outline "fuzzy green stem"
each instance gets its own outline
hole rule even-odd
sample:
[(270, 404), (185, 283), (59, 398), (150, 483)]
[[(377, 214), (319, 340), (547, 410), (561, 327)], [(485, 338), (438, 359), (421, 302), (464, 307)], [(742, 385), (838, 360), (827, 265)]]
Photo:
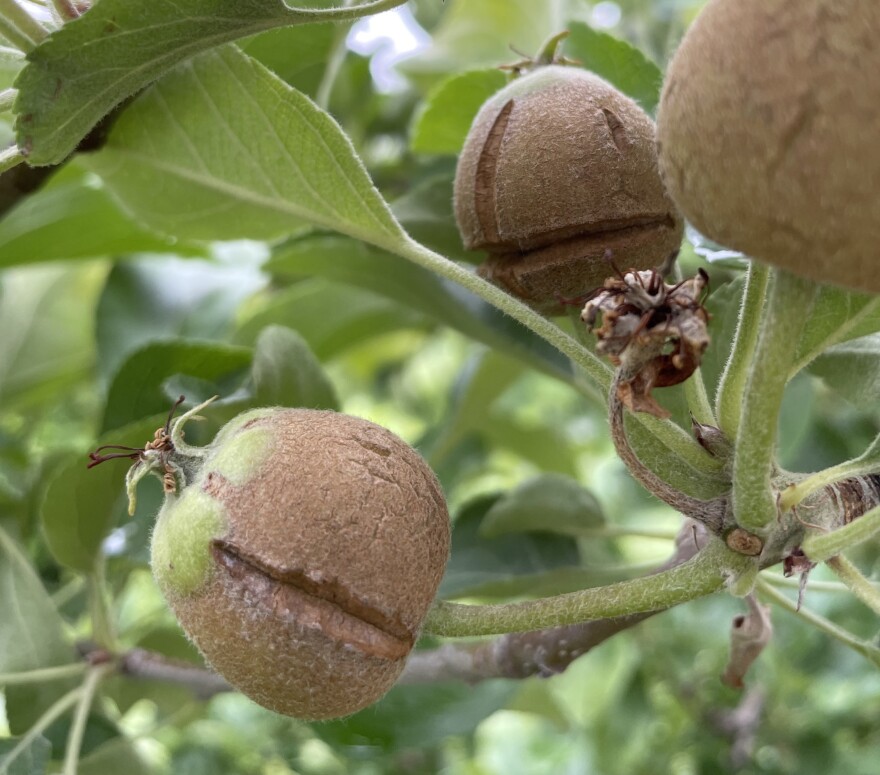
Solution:
[(752, 361), (760, 327), (768, 282), (769, 271), (766, 265), (752, 262), (749, 267), (746, 285), (739, 313), (738, 323), (731, 351), (720, 380), (716, 398), (716, 410), (719, 426), (729, 439), (735, 439), (738, 432), (749, 365)]
[[(801, 581), (799, 577), (795, 576), (788, 577), (775, 573), (765, 571), (760, 574), (760, 577), (775, 587), (799, 590), (801, 586)], [(818, 581), (810, 578), (807, 583), (807, 592), (811, 594), (815, 592), (836, 593), (845, 593), (850, 591), (844, 583), (833, 581)]]
[(87, 578), (89, 610), (92, 627), (92, 639), (101, 647), (111, 652), (115, 650), (116, 641), (114, 629), (111, 622), (107, 601), (107, 593), (105, 579), (105, 559), (100, 553), (95, 561), (94, 570)]
[(76, 704), (83, 691), (83, 687), (77, 687), (60, 698), (51, 706), (44, 713), (19, 740), (15, 746), (0, 758), (0, 775), (10, 772), (13, 763), (54, 721), (60, 717), (71, 707)]
[(754, 532), (765, 528), (777, 519), (777, 506), (770, 482), (775, 456), (779, 414), (785, 386), (788, 382), (803, 321), (808, 316), (819, 285), (775, 268), (771, 274), (768, 299), (743, 400), (742, 415), (734, 449), (733, 483), (734, 516), (739, 525)]
[(93, 668), (89, 671), (82, 685), (80, 694), (67, 740), (62, 775), (76, 775), (85, 730), (88, 717), (99, 682), (116, 666), (110, 665), (103, 665)]
[(713, 540), (701, 552), (688, 562), (657, 574), (609, 585), (532, 601), (494, 605), (469, 605), (439, 601), (429, 613), (424, 632), (447, 637), (470, 637), (537, 630), (638, 613), (662, 610), (718, 591), (734, 578), (753, 571), (755, 565), (752, 559), (733, 553), (720, 541)]
[(822, 562), (844, 551), (872, 538), (880, 533), (880, 505), (870, 510), (860, 517), (842, 527), (827, 533), (815, 533), (808, 536), (802, 544), (802, 549), (809, 559), (815, 562)]
[(873, 584), (847, 559), (842, 555), (837, 555), (828, 559), (826, 563), (852, 592), (860, 600), (880, 616), (880, 590)]
[(48, 34), (47, 30), (15, 0), (0, 0), (0, 33), (12, 44), (23, 51), (28, 52), (43, 40)]
[(0, 687), (36, 683), (42, 683), (64, 678), (74, 677), (86, 672), (87, 666), (83, 661), (61, 666), (11, 673), (0, 674)]
[[(346, 41), (349, 30), (348, 26), (340, 25), (335, 28), (330, 49), (330, 53), (319, 84), (315, 94), (315, 101), (323, 110), (328, 111), (333, 87), (340, 72), (348, 52)], [(347, 8), (352, 5), (351, 0), (347, 0), (344, 4)]]
[(848, 479), (869, 474), (877, 473), (880, 468), (880, 437), (878, 435), (863, 454), (853, 459), (810, 475), (796, 484), (791, 485), (780, 494), (780, 508), (785, 511), (795, 507), (807, 497), (829, 485)]
[(1, 173), (16, 166), (24, 161), (24, 156), (20, 149), (16, 146), (12, 146), (0, 152), (0, 173)]
[(694, 373), (684, 384), (685, 396), (690, 413), (696, 421), (704, 425), (716, 427), (718, 423), (707, 393), (701, 369), (698, 368)]
[(860, 639), (821, 616), (802, 607), (798, 609), (797, 604), (759, 577), (757, 584), (757, 590), (761, 599), (770, 601), (784, 608), (800, 617), (828, 635), (851, 648), (880, 668), (880, 648), (870, 642)]
[[(403, 240), (396, 236), (385, 241), (373, 240), (374, 244), (399, 255), (436, 274), (462, 286), (516, 320), (565, 355), (589, 377), (605, 395), (609, 390), (613, 375), (611, 369), (595, 354), (552, 322), (510, 295), (471, 272), (408, 237)], [(721, 464), (680, 428), (670, 421), (639, 413), (634, 417), (654, 436), (675, 455), (699, 472), (713, 475), (721, 471)]]

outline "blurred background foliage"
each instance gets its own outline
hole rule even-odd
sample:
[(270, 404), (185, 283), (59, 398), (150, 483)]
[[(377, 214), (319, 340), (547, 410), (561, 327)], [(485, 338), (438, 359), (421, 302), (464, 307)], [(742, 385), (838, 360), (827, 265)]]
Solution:
[[(633, 483), (612, 451), (601, 403), (555, 354), (524, 342), (513, 326), (458, 289), (346, 238), (303, 229), (274, 243), (239, 241), (209, 243), (164, 237), (125, 213), (85, 162), (75, 159), (0, 221), (0, 630), (0, 673), (70, 663), (74, 641), (91, 637), (96, 584), (122, 648), (138, 646), (199, 663), (152, 583), (147, 564), (150, 523), (162, 496), (158, 481), (144, 485), (134, 519), (126, 518), (122, 487), (124, 462), (85, 471), (85, 453), (100, 442), (143, 444), (180, 392), (194, 403), (218, 392), (223, 397), (199, 429), (200, 443), (243, 408), (266, 403), (337, 408), (381, 423), (419, 448), (442, 480), (456, 524), (453, 556), (441, 595), (470, 600), (521, 600), (639, 575), (668, 556), (680, 518)], [(397, 687), (379, 704), (343, 721), (310, 725), (273, 715), (233, 693), (202, 702), (181, 686), (113, 677), (88, 720), (79, 772), (220, 774), (517, 773), (828, 773), (875, 775), (880, 741), (880, 676), (861, 658), (784, 611), (774, 613), (775, 639), (749, 675), (744, 693), (721, 685), (730, 621), (744, 605), (718, 596), (655, 617), (579, 659), (563, 674), (548, 679)], [(344, 128), (403, 226), (420, 241), (457, 261), (479, 262), (461, 248), (451, 211), (451, 183), (458, 150), (478, 105), (505, 81), (496, 66), (515, 61), (562, 28), (572, 31), (564, 50), (654, 111), (664, 62), (702, 3), (697, 0), (546, 0), (415, 0), (396, 13), (397, 47), (414, 47), (405, 59), (371, 18), (348, 28), (313, 25), (276, 30), (242, 42), (242, 49), (327, 108)], [(812, 471), (857, 455), (877, 432), (876, 394), (846, 383), (832, 362), (821, 376), (802, 375), (789, 388), (782, 423), (781, 463), (794, 470)], [(717, 380), (735, 323), (743, 264), (734, 256), (711, 264), (713, 347), (704, 366), (709, 386)], [(8, 688), (0, 716), (0, 730), (19, 736), (71, 683)], [(866, 609), (831, 584), (808, 592), (806, 605), (866, 638), (878, 626)], [(61, 756), (70, 722), (65, 716), (49, 726), (30, 751), (31, 773)], [(696, 238), (682, 252), (685, 273), (713, 252)], [(757, 727), (744, 729), (736, 717), (749, 702), (762, 706)], [(686, 423), (675, 389), (662, 399)], [(5, 64), (0, 80), (10, 84), (16, 68)]]

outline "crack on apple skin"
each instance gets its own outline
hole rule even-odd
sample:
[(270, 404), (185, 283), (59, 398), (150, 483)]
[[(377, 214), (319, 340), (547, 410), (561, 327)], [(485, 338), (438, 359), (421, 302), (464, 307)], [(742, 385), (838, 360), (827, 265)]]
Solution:
[(264, 608), (283, 620), (287, 620), (299, 627), (318, 629), (329, 638), (370, 655), (391, 660), (403, 659), (413, 647), (415, 636), (400, 620), (375, 609), (353, 595), (336, 579), (310, 577), (304, 570), (289, 568), (280, 569), (269, 566), (243, 548), (225, 539), (212, 539), (211, 550), (217, 566), (237, 583), (242, 585)]

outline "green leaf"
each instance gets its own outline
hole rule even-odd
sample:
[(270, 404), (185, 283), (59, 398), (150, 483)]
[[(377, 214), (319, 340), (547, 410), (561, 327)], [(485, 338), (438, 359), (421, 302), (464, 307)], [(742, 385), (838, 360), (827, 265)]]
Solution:
[(77, 766), (77, 775), (118, 775), (122, 773), (129, 775), (150, 775), (156, 771), (145, 761), (132, 741), (121, 737), (117, 737), (102, 744), (80, 760)]
[(203, 248), (162, 237), (140, 227), (124, 214), (96, 180), (77, 177), (30, 194), (0, 220), (0, 267), (48, 261), (120, 256), (140, 252), (172, 252), (179, 255), (204, 255)]
[(122, 114), (101, 151), (83, 158), (83, 163), (96, 172), (137, 218), (160, 231), (184, 238), (213, 240), (243, 238), (270, 239), (289, 234), (307, 224), (317, 224), (363, 240), (393, 246), (405, 237), (365, 170), (346, 135), (329, 115), (237, 48), (228, 46), (190, 61), (151, 88)]
[[(223, 380), (231, 384), (241, 379), (242, 373), (251, 363), (251, 349), (217, 342), (171, 340), (150, 343), (133, 353), (125, 362), (112, 381), (105, 408), (102, 424), (102, 432), (106, 432), (142, 418), (168, 411), (170, 402), (162, 384), (177, 374), (215, 382)], [(232, 385), (227, 383), (227, 390), (232, 391)]]
[(50, 742), (44, 737), (38, 736), (20, 753), (12, 763), (7, 765), (5, 755), (13, 749), (21, 741), (16, 737), (0, 739), (0, 771), (5, 775), (42, 775), (46, 773), (52, 747)]
[(809, 316), (805, 319), (803, 332), (797, 350), (796, 362), (805, 365), (834, 345), (880, 331), (880, 296), (854, 293), (843, 289), (824, 285), (820, 290)]
[(253, 357), (252, 374), (254, 383), (256, 404), (266, 406), (281, 406), (323, 409), (338, 409), (338, 401), (334, 387), (325, 374), (320, 363), (303, 338), (295, 331), (279, 326), (270, 326), (263, 330), (257, 340)]
[(565, 53), (577, 60), (582, 67), (595, 73), (638, 102), (646, 112), (653, 113), (658, 103), (662, 77), (661, 70), (640, 51), (624, 41), (603, 32), (596, 31), (583, 22), (573, 22), (568, 25), (570, 34), (564, 45)]
[(809, 368), (810, 373), (820, 377), (830, 386), (857, 407), (867, 409), (876, 409), (880, 382), (880, 334), (873, 334), (831, 348), (813, 362)]
[[(3, 624), (0, 628), (0, 673), (22, 672), (74, 663), (73, 650), (64, 638), (63, 622), (34, 570), (19, 548), (4, 531), (0, 528), (0, 597), (3, 613)], [(57, 699), (71, 688), (69, 680), (55, 680), (36, 683), (5, 687), (6, 713), (12, 734), (22, 734)]]
[(362, 243), (331, 236), (311, 236), (279, 246), (265, 268), (271, 272), (299, 276), (321, 276), (366, 288), (407, 305), (461, 331), (470, 337), (522, 360), (526, 363), (567, 382), (573, 380), (570, 363), (562, 355), (537, 336), (466, 290), (400, 257), (370, 248)]
[(476, 67), (506, 64), (522, 59), (522, 55), (511, 50), (511, 46), (529, 56), (535, 54), (547, 39), (565, 29), (567, 20), (589, 18), (590, 6), (579, 0), (469, 0), (466, 2), (446, 3), (449, 7), (432, 34), (432, 46), (426, 52), (403, 63), (400, 69), (423, 84), (446, 74)]
[(604, 516), (600, 504), (592, 493), (572, 478), (558, 474), (548, 473), (529, 479), (495, 502), (485, 515), (480, 531), (483, 536), (490, 538), (510, 532), (543, 531), (575, 536), (583, 534), (585, 530), (600, 528), (604, 523)]
[(452, 260), (474, 263), (483, 260), (485, 254), (481, 251), (465, 251), (453, 212), (453, 173), (434, 176), (420, 181), (392, 203), (391, 208), (400, 223), (413, 238), (438, 253)]
[(4, 272), (0, 289), (0, 404), (8, 410), (14, 407), (29, 406), (56, 397), (78, 380), (87, 375), (94, 359), (93, 328), (94, 309), (106, 272), (106, 266), (93, 264), (74, 268), (47, 266), (20, 268)]
[[(339, 748), (353, 746), (356, 750), (368, 746), (377, 747), (386, 752), (419, 749), (438, 744), (451, 736), (470, 734), (479, 722), (504, 705), (517, 689), (515, 681), (492, 680), (469, 686), (458, 682), (436, 683), (419, 686), (399, 686), (394, 688), (378, 703), (348, 718), (316, 724), (313, 731), (327, 742)], [(400, 771), (395, 768), (381, 771)]]
[(153, 257), (114, 265), (106, 282), (97, 308), (96, 331), (98, 365), (102, 378), (108, 383), (127, 356), (150, 341), (175, 337), (199, 339), (221, 339), (227, 336), (240, 303), (266, 282), (258, 269), (244, 261), (238, 266), (221, 265), (216, 262)]
[[(124, 475), (132, 460), (109, 461), (88, 470), (85, 454), (69, 457), (49, 481), (41, 506), (42, 527), (50, 550), (57, 561), (63, 565), (84, 573), (93, 573), (96, 558), (104, 539), (119, 519), (127, 517), (127, 502), (124, 490)], [(119, 444), (134, 447), (142, 447), (165, 421), (167, 407), (162, 414), (147, 418), (104, 435), (95, 446), (106, 444)], [(139, 498), (136, 520), (144, 505)]]
[(14, 84), (20, 93), (15, 105), (18, 146), (27, 151), (29, 164), (36, 166), (61, 163), (98, 121), (126, 98), (147, 86), (174, 66), (195, 55), (219, 45), (276, 27), (337, 19), (352, 18), (398, 4), (394, 2), (368, 2), (342, 9), (338, 8), (294, 9), (279, 0), (188, 0), (184, 6), (170, 0), (137, 3), (130, 0), (102, 0), (87, 13), (64, 25), (28, 55), (28, 62)]
[(337, 35), (346, 31), (336, 25), (327, 23), (292, 26), (269, 31), (242, 41), (239, 45), (245, 53), (259, 61), (290, 85), (304, 93), (314, 96), (324, 75), (326, 63), (330, 56)]
[(357, 287), (330, 283), (319, 277), (299, 282), (274, 294), (270, 300), (241, 322), (233, 337), (233, 342), (251, 346), (266, 326), (275, 324), (296, 330), (306, 341), (311, 349), (323, 362), (348, 348), (374, 337), (392, 331), (410, 328), (425, 328), (427, 324), (423, 315), (372, 292)]
[(410, 144), (413, 152), (429, 154), (459, 154), (474, 118), (484, 102), (507, 83), (507, 77), (499, 69), (480, 69), (457, 74), (441, 82), (430, 91), (413, 123)]
[(493, 592), (493, 586), (503, 582), (515, 581), (518, 577), (563, 568), (578, 568), (580, 561), (576, 543), (568, 537), (546, 534), (510, 534), (491, 539), (481, 535), (480, 526), (485, 515), (496, 499), (484, 497), (473, 501), (464, 507), (454, 524), (451, 556), (438, 596), (444, 598), (480, 595), (483, 588)]

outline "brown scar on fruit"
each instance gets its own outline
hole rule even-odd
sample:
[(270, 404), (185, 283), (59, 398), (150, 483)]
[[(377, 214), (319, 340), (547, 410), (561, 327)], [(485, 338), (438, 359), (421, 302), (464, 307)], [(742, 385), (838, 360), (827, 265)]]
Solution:
[(305, 572), (293, 568), (281, 569), (267, 565), (229, 541), (213, 539), (211, 550), (217, 564), (227, 574), (245, 587), (262, 608), (273, 611), (279, 617), (294, 620), (298, 626), (318, 629), (332, 639), (344, 643), (369, 655), (391, 660), (402, 659), (412, 649), (415, 638), (399, 620), (388, 616), (350, 594), (348, 590), (334, 579), (318, 582), (308, 577)]
[(479, 275), (546, 315), (561, 315), (566, 311), (559, 298), (575, 297), (597, 286), (607, 275), (604, 254), (609, 248), (639, 270), (655, 266), (680, 246), (683, 224), (664, 188), (657, 168), (654, 123), (635, 102), (595, 75), (579, 68), (551, 64), (532, 68), (528, 74), (512, 81), (483, 105), (473, 122), (458, 162), (454, 188), (455, 217), (466, 249), (487, 251), (488, 256), (478, 268)]

